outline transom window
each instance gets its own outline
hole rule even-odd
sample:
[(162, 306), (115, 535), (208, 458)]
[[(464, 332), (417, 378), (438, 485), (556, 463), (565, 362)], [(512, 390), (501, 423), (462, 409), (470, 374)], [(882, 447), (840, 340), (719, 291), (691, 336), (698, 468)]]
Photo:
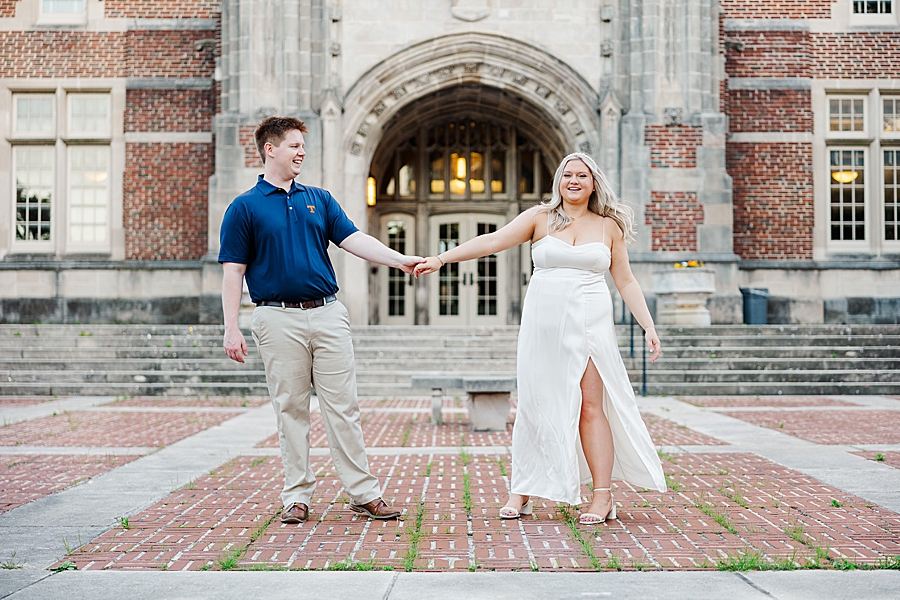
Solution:
[(458, 118), (428, 126), (396, 145), (377, 184), (377, 200), (480, 201), (508, 201), (520, 199), (537, 199), (550, 192), (552, 178), (544, 162), (546, 158), (536, 145), (523, 135), (517, 133), (512, 126), (475, 119)]
[(865, 98), (832, 97), (829, 101), (829, 127), (831, 132), (864, 132), (864, 112)]
[(84, 0), (43, 0), (42, 7), (44, 14), (78, 14), (84, 12)]
[(892, 0), (853, 0), (853, 14), (888, 14), (892, 13)]
[(900, 97), (883, 97), (882, 101), (883, 107), (883, 132), (888, 133), (900, 134)]

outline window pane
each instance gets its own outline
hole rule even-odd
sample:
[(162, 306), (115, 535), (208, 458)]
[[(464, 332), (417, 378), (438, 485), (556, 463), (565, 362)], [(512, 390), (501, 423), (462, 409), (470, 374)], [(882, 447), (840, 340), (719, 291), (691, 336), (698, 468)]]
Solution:
[(495, 194), (501, 194), (505, 192), (505, 154), (502, 150), (496, 149), (492, 151), (491, 170), (491, 191)]
[(70, 165), (69, 182), (70, 196), (69, 235), (71, 243), (105, 243), (107, 239), (107, 229), (109, 174), (109, 148), (105, 146), (70, 147)]
[(431, 166), (430, 181), (430, 191), (434, 194), (443, 194), (445, 190), (444, 171), (444, 159), (442, 150), (431, 152), (430, 162)]
[(84, 0), (43, 0), (43, 12), (47, 14), (76, 14), (84, 11)]
[[(454, 316), (459, 315), (460, 289), (460, 278), (459, 263), (447, 263), (439, 270), (439, 314), (443, 316)], [(446, 223), (439, 226), (438, 254), (445, 252), (459, 245), (459, 223)]]
[(466, 190), (466, 183), (467, 167), (465, 155), (461, 153), (451, 153), (450, 159), (451, 178), (449, 184), (451, 195), (464, 195)]
[(69, 124), (70, 133), (87, 134), (100, 136), (109, 134), (109, 96), (105, 94), (69, 94), (71, 120)]
[(53, 134), (54, 122), (53, 117), (54, 95), (37, 95), (31, 94), (29, 95), (17, 95), (15, 99), (16, 115), (16, 133)]
[(535, 194), (537, 190), (535, 188), (535, 175), (534, 170), (535, 152), (530, 150), (523, 150), (519, 152), (520, 174), (520, 194)]
[[(388, 275), (388, 316), (402, 316), (406, 314), (405, 308), (406, 290), (406, 275), (401, 269), (389, 268)], [(393, 220), (387, 222), (388, 238), (388, 247), (402, 254), (406, 254), (406, 223), (401, 220)]]
[(399, 188), (399, 195), (402, 197), (414, 196), (416, 188), (416, 179), (415, 164), (417, 155), (415, 150), (407, 150), (400, 153), (400, 164), (402, 165), (399, 170), (398, 178)]
[(900, 163), (900, 150), (883, 150), (884, 164), (884, 189), (885, 235), (884, 239), (892, 241), (900, 239), (900, 202)]
[(830, 156), (831, 218), (832, 224), (831, 239), (835, 241), (864, 240), (865, 213), (864, 192), (865, 177), (864, 154), (863, 150), (831, 150)]
[(50, 224), (54, 168), (54, 146), (20, 146), (14, 148), (16, 192), (16, 239), (24, 241), (50, 240)]
[[(495, 255), (486, 256), (478, 259), (477, 268), (477, 314), (482, 316), (489, 315), (497, 315), (498, 266), (497, 261), (497, 256)], [(477, 223), (477, 235), (484, 235), (496, 231), (496, 225), (487, 223)]]
[(854, 98), (829, 99), (829, 127), (831, 131), (855, 131), (862, 132), (864, 129), (864, 123), (865, 103), (864, 99)]
[(888, 132), (900, 132), (900, 100), (893, 98), (883, 99), (883, 131)]
[(482, 194), (485, 192), (484, 169), (484, 163), (483, 154), (476, 152), (471, 152), (470, 157), (471, 162), (470, 169), (470, 178), (469, 182), (471, 191), (474, 194)]

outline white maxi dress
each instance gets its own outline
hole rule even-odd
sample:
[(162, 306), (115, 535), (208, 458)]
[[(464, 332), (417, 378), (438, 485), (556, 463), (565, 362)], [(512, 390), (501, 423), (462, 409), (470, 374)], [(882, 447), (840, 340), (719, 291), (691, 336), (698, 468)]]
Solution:
[(614, 446), (613, 478), (626, 481), (636, 487), (666, 491), (666, 484), (660, 461), (638, 409), (633, 390), (618, 348), (614, 326), (611, 297), (604, 278), (611, 261), (610, 249), (602, 242), (573, 245), (548, 235), (532, 245), (534, 272), (525, 297), (518, 343), (517, 377), (518, 383), (518, 404), (512, 439), (512, 492), (575, 505), (581, 502), (580, 485), (591, 481), (591, 475), (583, 453), (578, 425), (582, 400), (580, 383), (590, 358), (604, 383), (603, 408), (611, 428)]

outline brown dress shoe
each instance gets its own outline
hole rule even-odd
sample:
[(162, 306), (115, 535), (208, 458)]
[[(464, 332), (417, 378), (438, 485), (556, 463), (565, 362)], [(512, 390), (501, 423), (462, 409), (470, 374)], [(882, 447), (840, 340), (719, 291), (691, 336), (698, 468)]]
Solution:
[(281, 519), (281, 523), (292, 524), (298, 524), (306, 521), (308, 518), (309, 509), (307, 505), (302, 503), (295, 503), (282, 512)]
[(364, 514), (371, 518), (382, 520), (396, 519), (401, 515), (401, 511), (387, 505), (382, 498), (378, 498), (365, 504), (359, 505), (350, 503), (349, 507), (351, 511)]

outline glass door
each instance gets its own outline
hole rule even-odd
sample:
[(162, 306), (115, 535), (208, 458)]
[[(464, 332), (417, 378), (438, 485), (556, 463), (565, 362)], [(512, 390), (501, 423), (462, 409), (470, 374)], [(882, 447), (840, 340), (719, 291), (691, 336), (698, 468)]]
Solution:
[[(405, 273), (400, 269), (378, 266), (380, 296), (379, 300), (380, 314), (380, 323), (386, 325), (413, 325), (415, 316), (413, 276)], [(415, 244), (415, 217), (407, 214), (389, 214), (381, 216), (381, 242), (402, 254), (414, 254)]]
[[(430, 323), (437, 325), (505, 325), (507, 308), (505, 252), (462, 263), (446, 264), (439, 272), (429, 276), (430, 298)], [(474, 237), (495, 231), (506, 223), (506, 218), (501, 216), (472, 213), (436, 216), (431, 218), (429, 253), (434, 254), (445, 252)]]

